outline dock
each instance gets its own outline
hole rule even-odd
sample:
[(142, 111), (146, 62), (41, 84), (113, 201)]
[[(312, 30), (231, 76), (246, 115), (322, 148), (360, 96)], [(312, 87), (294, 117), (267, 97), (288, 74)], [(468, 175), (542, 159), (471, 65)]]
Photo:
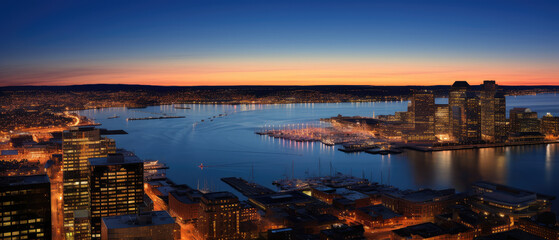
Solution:
[(221, 180), (229, 185), (238, 191), (242, 194), (247, 197), (262, 195), (276, 193), (276, 192), (259, 184), (247, 182), (247, 181), (241, 178), (232, 177), (228, 177), (226, 178), (221, 178)]

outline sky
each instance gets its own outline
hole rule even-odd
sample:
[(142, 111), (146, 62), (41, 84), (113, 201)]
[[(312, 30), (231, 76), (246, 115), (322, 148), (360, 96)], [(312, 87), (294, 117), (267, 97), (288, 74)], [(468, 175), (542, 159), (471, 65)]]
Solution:
[(303, 0), (259, 1), (230, 0), (224, 1), (203, 0), (197, 1), (34, 1), (0, 1), (0, 86), (96, 84), (100, 83), (190, 86), (205, 85), (448, 85), (457, 80), (466, 80), (471, 84), (479, 84), (484, 80), (491, 79), (502, 85), (559, 85), (559, 1), (490, 1), (428, 1), (352, 1), (307, 1)]

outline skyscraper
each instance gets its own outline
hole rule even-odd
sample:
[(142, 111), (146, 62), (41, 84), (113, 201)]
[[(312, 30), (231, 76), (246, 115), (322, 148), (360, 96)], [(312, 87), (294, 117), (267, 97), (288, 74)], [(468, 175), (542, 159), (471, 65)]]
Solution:
[(434, 96), (432, 92), (426, 91), (417, 91), (413, 93), (411, 101), (410, 109), (413, 114), (414, 125), (415, 133), (425, 136), (426, 140), (434, 140), (435, 134), (434, 127), (435, 129), (435, 105)]
[(495, 119), (496, 105), (495, 95), (496, 95), (497, 86), (494, 81), (485, 80), (481, 87), (480, 99), (481, 107), (481, 111), (480, 115), (481, 119), (481, 135), (482, 139), (486, 141), (491, 142), (495, 141), (495, 136), (496, 134), (495, 129), (496, 123)]
[(481, 140), (481, 111), (480, 100), (476, 93), (472, 91), (467, 91), (466, 110), (466, 137), (463, 141), (471, 143), (473, 142), (477, 142)]
[(240, 204), (238, 198), (230, 192), (213, 192), (211, 193), (204, 194), (201, 200), (201, 206), (200, 217), (198, 221), (198, 229), (205, 239), (212, 240), (223, 239), (221, 240), (240, 239), (240, 230), (239, 226), (240, 218)]
[(2, 239), (51, 239), (51, 212), (50, 183), (47, 175), (33, 175), (29, 176), (16, 176), (0, 177), (0, 208), (0, 235)]
[(506, 106), (506, 99), (504, 93), (501, 91), (497, 91), (497, 92), (495, 96), (495, 141), (498, 142), (502, 142), (506, 140), (507, 133), (507, 129)]
[[(63, 200), (64, 204), (63, 215), (64, 228), (66, 239), (90, 239), (90, 224), (87, 220), (90, 213), (89, 178), (89, 158), (102, 157), (106, 157), (108, 153), (115, 153), (115, 145), (114, 140), (101, 137), (100, 130), (93, 127), (74, 127), (63, 132), (63, 142), (62, 146), (63, 154), (63, 180), (64, 184), (63, 191)], [(79, 217), (80, 221), (74, 219)]]
[(470, 85), (465, 81), (455, 81), (455, 83), (453, 84), (449, 93), (449, 103), (451, 116), (451, 120), (452, 138), (456, 141), (460, 142), (465, 140), (467, 134), (466, 125), (467, 121), (466, 116), (467, 94), (469, 90)]
[(539, 120), (536, 112), (532, 112), (530, 108), (514, 108), (510, 110), (510, 118), (511, 132), (514, 133), (540, 132), (541, 129)]
[(106, 157), (89, 159), (91, 176), (90, 174), (91, 220), (91, 233), (92, 239), (101, 239), (101, 217), (137, 213), (140, 205), (143, 203), (144, 190), (143, 192), (143, 163), (137, 156), (125, 156), (117, 153), (115, 154), (110, 154)]
[(436, 108), (435, 113), (435, 135), (439, 140), (446, 141), (450, 140), (451, 128), (451, 124), (450, 119), (451, 121), (450, 109), (448, 104), (436, 104), (435, 107)]

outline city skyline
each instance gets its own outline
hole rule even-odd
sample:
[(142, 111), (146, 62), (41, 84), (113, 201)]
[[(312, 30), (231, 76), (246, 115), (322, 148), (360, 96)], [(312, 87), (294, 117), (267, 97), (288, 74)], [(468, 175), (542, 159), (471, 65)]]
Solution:
[(59, 2), (54, 4), (4, 3), (0, 30), (6, 37), (1, 40), (0, 86), (33, 85), (66, 85), (107, 83), (188, 86), (209, 85), (442, 85), (454, 80), (465, 80), (477, 85), (484, 79), (496, 79), (502, 85), (556, 85), (558, 73), (556, 67), (559, 63), (557, 41), (559, 34), (559, 21), (555, 14), (559, 4), (551, 1), (525, 2), (496, 1), (490, 2), (422, 2), (402, 1), (386, 3), (362, 1), (340, 2), (308, 1), (280, 2), (225, 1), (205, 2), (188, 1), (162, 4), (144, 2), (131, 6), (124, 3), (79, 3)]

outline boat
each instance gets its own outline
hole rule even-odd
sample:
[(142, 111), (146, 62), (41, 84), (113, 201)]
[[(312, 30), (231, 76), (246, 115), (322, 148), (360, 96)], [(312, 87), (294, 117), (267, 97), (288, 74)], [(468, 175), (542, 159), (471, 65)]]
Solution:
[(113, 119), (121, 117), (119, 116), (115, 115), (113, 116), (106, 118), (108, 119)]
[(177, 109), (191, 109), (191, 107), (176, 106), (175, 106), (174, 108)]

